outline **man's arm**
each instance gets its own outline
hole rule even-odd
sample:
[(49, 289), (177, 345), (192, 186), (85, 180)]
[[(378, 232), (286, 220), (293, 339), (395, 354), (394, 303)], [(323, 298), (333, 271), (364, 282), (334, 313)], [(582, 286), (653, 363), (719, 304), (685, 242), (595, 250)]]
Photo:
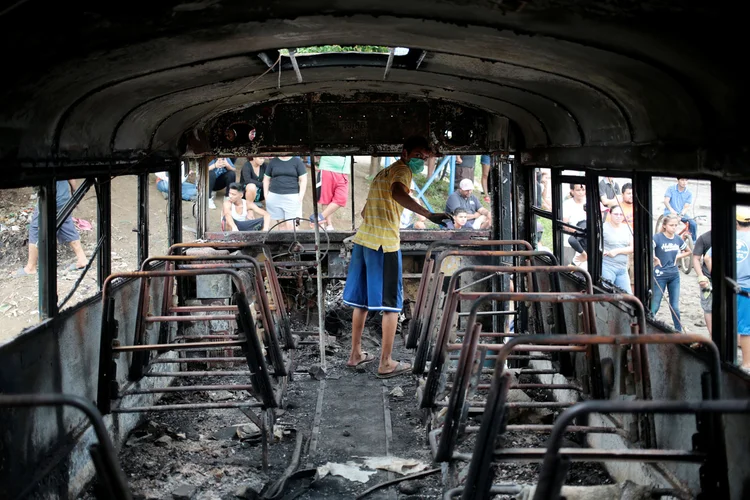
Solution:
[(670, 203), (671, 198), (669, 196), (665, 196), (663, 202), (663, 203), (665, 206), (669, 211), (671, 213), (676, 215), (677, 213), (673, 208)]
[(230, 227), (232, 231), (239, 231), (232, 216), (231, 215), (231, 203), (229, 200), (225, 200), (223, 204), (223, 214), (226, 222)]
[(68, 182), (70, 186), (71, 190), (71, 194), (75, 193), (78, 187), (78, 181), (74, 179), (69, 179)]
[(452, 217), (446, 213), (433, 213), (423, 207), (410, 196), (408, 187), (400, 182), (394, 182), (391, 186), (391, 194), (394, 200), (403, 207), (410, 210), (415, 213), (423, 216), (432, 222), (437, 224), (441, 224), (443, 220), (447, 219), (452, 220)]
[(704, 275), (702, 271), (701, 261), (701, 257), (704, 253), (705, 249), (704, 250), (703, 238), (699, 237), (696, 242), (693, 251), (693, 255), (691, 259), (693, 264), (693, 268), (695, 271), (699, 279), (703, 277)]

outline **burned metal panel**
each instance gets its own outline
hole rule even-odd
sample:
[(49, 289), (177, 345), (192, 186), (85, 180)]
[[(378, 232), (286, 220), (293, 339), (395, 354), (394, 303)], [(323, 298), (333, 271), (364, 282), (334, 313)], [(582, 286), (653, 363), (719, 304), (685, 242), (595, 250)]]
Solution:
[(220, 115), (195, 135), (205, 140), (206, 144), (191, 144), (193, 150), (229, 156), (245, 156), (267, 152), (307, 152), (311, 146), (317, 151), (334, 151), (367, 154), (398, 154), (405, 139), (413, 135), (427, 136), (442, 151), (480, 153), (507, 147), (507, 119), (490, 118), (489, 113), (469, 107), (436, 100), (407, 98), (393, 94), (359, 93), (352, 96), (325, 94), (312, 94), (254, 106)]
[[(69, 408), (31, 408), (0, 412), (0, 498), (16, 498), (27, 488), (34, 488), (29, 497), (60, 498), (76, 498), (94, 474), (87, 447), (94, 439), (91, 431), (86, 429), (85, 417), (77, 410)], [(101, 297), (96, 296), (75, 307), (64, 311), (54, 318), (24, 332), (0, 348), (0, 393), (69, 393), (96, 401), (101, 310)], [(135, 328), (133, 308), (129, 306), (137, 293), (137, 282), (131, 280), (116, 287), (116, 315), (121, 339), (132, 341)], [(117, 448), (140, 418), (133, 413), (105, 417), (105, 422)], [(151, 308), (159, 306), (163, 288), (157, 279), (151, 285)], [(118, 382), (126, 384), (128, 356), (122, 356), (118, 361)], [(133, 405), (150, 404), (154, 398), (137, 396), (132, 401)], [(155, 340), (156, 329), (152, 329), (148, 340)], [(160, 379), (159, 384), (170, 384), (170, 379)], [(43, 482), (41, 476), (51, 471)]]

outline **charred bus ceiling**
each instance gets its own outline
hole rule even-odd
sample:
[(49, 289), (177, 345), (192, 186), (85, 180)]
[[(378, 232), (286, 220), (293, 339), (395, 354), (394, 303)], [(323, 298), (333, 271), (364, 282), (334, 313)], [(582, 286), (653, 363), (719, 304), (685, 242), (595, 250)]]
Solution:
[[(47, 220), (55, 220), (55, 180), (86, 177), (96, 187), (101, 255), (96, 266), (101, 286), (111, 273), (111, 177), (138, 174), (138, 263), (168, 250), (148, 247), (148, 224), (164, 224), (148, 217), (148, 173), (166, 170), (178, 178), (182, 158), (205, 165), (209, 157), (278, 154), (397, 155), (404, 138), (415, 133), (427, 135), (441, 153), (493, 153), (493, 232), (470, 233), (471, 238), (533, 239), (539, 209), (533, 205), (534, 167), (551, 167), (558, 187), (564, 179), (595, 187), (598, 175), (612, 172), (631, 178), (637, 199), (651, 199), (651, 175), (681, 175), (711, 180), (715, 288), (712, 338), (720, 350), (722, 391), (727, 397), (748, 399), (749, 377), (736, 368), (736, 300), (725, 279), (734, 277), (734, 212), (737, 205), (750, 205), (750, 195), (738, 191), (737, 183), (750, 180), (749, 78), (734, 53), (747, 43), (745, 20), (731, 3), (609, 2), (562, 0), (538, 2), (477, 0), (349, 1), (335, 5), (323, 0), (188, 1), (39, 5), (31, 0), (16, 2), (0, 11), (0, 33), (8, 76), (0, 81), (0, 188), (40, 186), (40, 210)], [(46, 320), (0, 348), (0, 392), (69, 392), (95, 401), (102, 310), (100, 295), (59, 312), (54, 278), (57, 268), (54, 224), (40, 223), (40, 314)], [(20, 410), (0, 413), (0, 493), (13, 499), (30, 491), (60, 499), (79, 492), (94, 473), (85, 452), (92, 434), (83, 420), (61, 410)], [(674, 350), (650, 348), (654, 395), (694, 400), (706, 396), (696, 381), (713, 359), (684, 347)], [(724, 419), (731, 498), (748, 498), (748, 418), (734, 416)], [(121, 326), (123, 344), (134, 341), (138, 281), (123, 279), (112, 288), (117, 304), (103, 320)], [(353, 53), (283, 55), (278, 49), (356, 42), (409, 48), (408, 55)], [(636, 234), (635, 296), (646, 302), (650, 285), (650, 230)], [(602, 303), (590, 312), (600, 331), (618, 334), (632, 326), (627, 306)], [(654, 423), (657, 443), (684, 443), (695, 429), (667, 415)], [(179, 184), (171, 185), (168, 220), (170, 244), (184, 240)], [(267, 239), (257, 234), (211, 233), (198, 226), (198, 233), (213, 241), (254, 245)], [(115, 442), (120, 443), (137, 423), (132, 414), (106, 417)], [(684, 465), (663, 474), (696, 490), (707, 477)], [(632, 376), (630, 361), (623, 355), (608, 376), (609, 388), (625, 387)], [(415, 232), (403, 235), (404, 247), (417, 255), (441, 235)], [(526, 323), (543, 332), (555, 312), (551, 307)], [(649, 211), (637, 204), (633, 213), (637, 227), (652, 227)], [(130, 382), (124, 361), (109, 377), (124, 386)], [(576, 276), (564, 276), (560, 292), (580, 292)], [(634, 473), (625, 466), (612, 475), (652, 479), (652, 471)], [(328, 259), (331, 277), (343, 276), (342, 260)], [(316, 244), (312, 232), (298, 237), (309, 255)], [(153, 281), (147, 285), (154, 308), (163, 289)], [(269, 244), (289, 244), (290, 234), (269, 235)], [(559, 192), (547, 217), (560, 220)], [(580, 168), (581, 177), (562, 177), (562, 168)], [(338, 251), (350, 232), (331, 235)], [(582, 321), (569, 306), (570, 329)], [(593, 282), (601, 287), (600, 270), (592, 269)], [(598, 240), (589, 238), (589, 253), (594, 255)], [(588, 216), (593, 223), (600, 214), (597, 207)], [(649, 322), (648, 334), (663, 328)], [(561, 237), (552, 250), (560, 255)]]
[(196, 131), (186, 133), (186, 154), (206, 154), (235, 157), (260, 155), (270, 153), (288, 153), (307, 154), (311, 150), (321, 154), (334, 153), (341, 154), (400, 155), (404, 140), (413, 135), (428, 136), (439, 152), (448, 151), (455, 154), (467, 153), (508, 152), (508, 120), (484, 111), (446, 102), (371, 92), (344, 96), (325, 94), (314, 94), (267, 103), (220, 115)]

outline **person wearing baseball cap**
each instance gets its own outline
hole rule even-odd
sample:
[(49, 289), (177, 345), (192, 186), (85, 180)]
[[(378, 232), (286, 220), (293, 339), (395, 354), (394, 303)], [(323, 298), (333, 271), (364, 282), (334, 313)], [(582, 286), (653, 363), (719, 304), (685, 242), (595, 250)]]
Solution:
[[(739, 286), (745, 291), (750, 291), (750, 206), (738, 206), (736, 212), (736, 280)], [(737, 294), (737, 329), (742, 356), (742, 368), (750, 371), (750, 298)]]
[(467, 211), (467, 222), (466, 227), (476, 229), (486, 229), (491, 227), (491, 215), (488, 209), (482, 206), (477, 197), (473, 195), (474, 185), (473, 181), (469, 179), (462, 179), (459, 185), (459, 189), (452, 193), (447, 199), (446, 204), (445, 211), (452, 214), (456, 209), (461, 208)]

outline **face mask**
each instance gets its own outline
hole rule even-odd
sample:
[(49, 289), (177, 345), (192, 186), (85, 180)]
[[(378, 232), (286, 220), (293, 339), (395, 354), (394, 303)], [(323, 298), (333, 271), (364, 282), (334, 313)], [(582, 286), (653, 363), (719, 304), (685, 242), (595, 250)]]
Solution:
[(412, 172), (413, 173), (421, 173), (424, 167), (424, 160), (420, 158), (411, 158), (408, 163), (408, 166)]

